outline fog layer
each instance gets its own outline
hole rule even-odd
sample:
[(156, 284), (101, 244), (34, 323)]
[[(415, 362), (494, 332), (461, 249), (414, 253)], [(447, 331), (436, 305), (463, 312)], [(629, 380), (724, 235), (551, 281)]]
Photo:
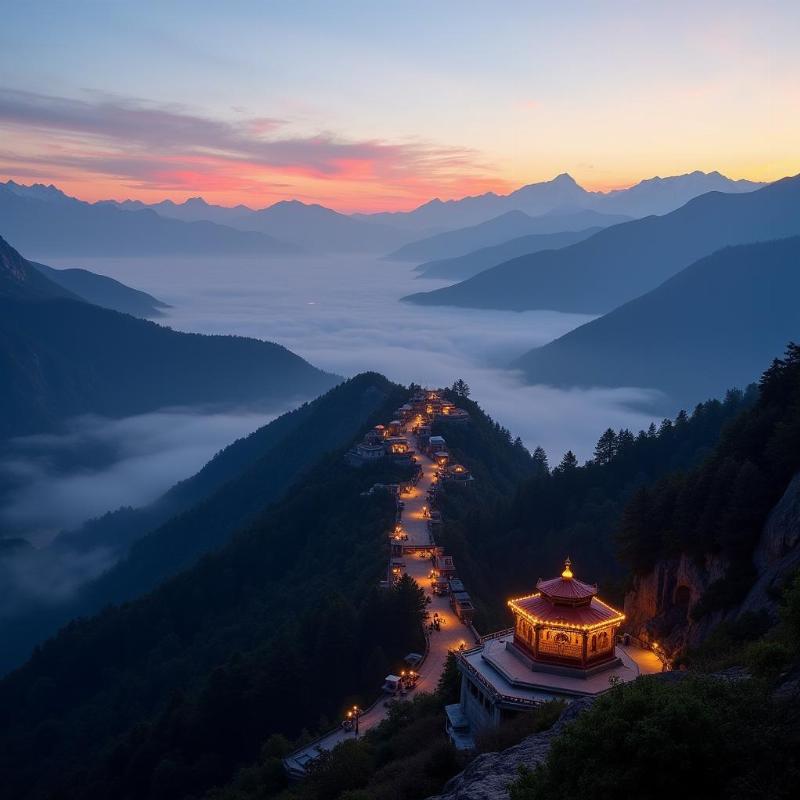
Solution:
[(150, 292), (173, 306), (163, 322), (178, 329), (211, 333), (236, 333), (277, 341), (322, 368), (346, 375), (374, 369), (403, 384), (413, 381), (434, 385), (448, 384), (461, 376), (471, 385), (475, 400), (530, 447), (542, 445), (554, 459), (571, 447), (582, 459), (590, 457), (598, 435), (607, 427), (647, 427), (652, 417), (643, 411), (653, 399), (652, 392), (635, 388), (563, 391), (547, 387), (527, 386), (512, 373), (499, 368), (532, 347), (544, 344), (592, 318), (586, 315), (551, 312), (506, 312), (444, 307), (424, 308), (399, 302), (399, 298), (422, 285), (434, 289), (447, 284), (441, 280), (419, 280), (411, 265), (358, 256), (338, 256), (325, 258), (287, 259), (105, 259), (92, 261), (88, 266)]
[(0, 515), (0, 527), (5, 535), (25, 536), (34, 545), (44, 545), (59, 530), (76, 526), (85, 520), (121, 506), (139, 506), (151, 502), (176, 482), (196, 472), (221, 448), (268, 421), (272, 416), (250, 412), (206, 414), (184, 410), (167, 410), (113, 421), (96, 417), (80, 417), (70, 422), (68, 431), (62, 434), (21, 437), (10, 442), (0, 461), (0, 483), (8, 487)]
[[(398, 300), (421, 283), (412, 266), (362, 257), (309, 259), (135, 259), (63, 261), (54, 266), (83, 266), (146, 291), (172, 305), (162, 323), (184, 331), (248, 335), (278, 342), (322, 368), (347, 376), (372, 369), (404, 384), (414, 381), (439, 387), (462, 377), (470, 384), (474, 399), (530, 448), (542, 445), (555, 463), (570, 448), (582, 459), (590, 457), (599, 434), (607, 427), (647, 427), (651, 417), (643, 411), (653, 394), (634, 388), (561, 391), (552, 387), (524, 385), (517, 375), (500, 367), (534, 346), (543, 344), (590, 319), (586, 316), (544, 312), (521, 313), (412, 306)], [(31, 602), (61, 602), (78, 586), (108, 567), (119, 554), (107, 547), (79, 550), (44, 548), (57, 532), (120, 507), (149, 504), (174, 483), (193, 474), (221, 448), (276, 416), (249, 412), (208, 413), (176, 409), (117, 420), (89, 417), (73, 420), (63, 434), (15, 439), (0, 457), (0, 537), (23, 537), (36, 547), (11, 550), (0, 561), (0, 618)], [(443, 285), (441, 281), (426, 280), (431, 289)]]

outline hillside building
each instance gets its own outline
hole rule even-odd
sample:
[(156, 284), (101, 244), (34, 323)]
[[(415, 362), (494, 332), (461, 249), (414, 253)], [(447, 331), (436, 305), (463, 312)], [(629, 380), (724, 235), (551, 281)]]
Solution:
[(460, 652), (457, 658), (462, 680), (460, 702), (446, 707), (448, 732), (456, 746), (467, 747), (477, 734), (551, 699), (570, 699), (605, 692), (617, 681), (630, 681), (642, 674), (662, 671), (661, 661), (651, 651), (618, 644), (618, 631), (625, 615), (600, 599), (597, 586), (574, 578), (571, 562), (567, 559), (560, 577), (538, 581), (534, 594), (510, 600), (508, 605), (514, 617), (514, 627), (483, 638), (478, 646)]

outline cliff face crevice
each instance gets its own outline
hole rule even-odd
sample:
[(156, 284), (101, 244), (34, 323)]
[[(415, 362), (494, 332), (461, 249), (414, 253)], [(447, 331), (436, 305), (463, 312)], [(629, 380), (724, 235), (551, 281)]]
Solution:
[(690, 610), (700, 599), (711, 584), (724, 577), (728, 567), (727, 560), (717, 555), (708, 555), (701, 561), (682, 553), (680, 556), (659, 561), (651, 572), (635, 577), (631, 591), (626, 594), (624, 609), (626, 615), (625, 630), (646, 642), (657, 642), (669, 653), (676, 652), (686, 645), (699, 641), (711, 627), (720, 621), (720, 615), (713, 615), (698, 622), (692, 621), (689, 615)]
[(658, 641), (668, 653), (678, 652), (687, 646), (696, 645), (721, 621), (749, 612), (765, 611), (773, 617), (777, 615), (777, 604), (781, 589), (790, 573), (800, 567), (800, 472), (792, 480), (767, 519), (753, 554), (753, 563), (758, 577), (745, 599), (737, 607), (707, 615), (697, 622), (689, 617), (690, 610), (700, 599), (712, 583), (724, 577), (729, 563), (720, 555), (706, 554), (701, 561), (685, 554), (658, 561), (649, 573), (635, 577), (631, 589), (625, 596), (626, 631), (646, 641)]

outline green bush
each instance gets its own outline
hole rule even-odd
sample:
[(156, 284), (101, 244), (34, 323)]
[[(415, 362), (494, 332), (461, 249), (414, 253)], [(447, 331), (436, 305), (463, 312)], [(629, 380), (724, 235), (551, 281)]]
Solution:
[(759, 685), (749, 681), (734, 682), (698, 677), (668, 680), (647, 678), (613, 688), (555, 739), (545, 763), (536, 770), (526, 770), (511, 788), (511, 800), (541, 800), (558, 796), (578, 796), (600, 800), (626, 798), (657, 800), (679, 797), (737, 800), (759, 795), (773, 799), (795, 797), (800, 771), (797, 757), (800, 735), (796, 720), (797, 707), (776, 706)]

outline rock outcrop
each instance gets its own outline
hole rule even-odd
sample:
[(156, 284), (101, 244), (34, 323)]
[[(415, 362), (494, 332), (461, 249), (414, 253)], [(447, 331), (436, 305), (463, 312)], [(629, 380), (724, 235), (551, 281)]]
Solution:
[(753, 561), (757, 574), (757, 579), (744, 601), (736, 608), (707, 615), (699, 621), (693, 621), (688, 613), (714, 581), (724, 577), (728, 564), (722, 557), (708, 554), (701, 562), (686, 555), (659, 561), (648, 574), (636, 577), (625, 599), (626, 631), (646, 641), (658, 641), (668, 653), (678, 652), (688, 645), (696, 645), (721, 621), (749, 612), (765, 611), (772, 616), (776, 616), (778, 597), (788, 575), (800, 567), (800, 472), (790, 483), (780, 500), (769, 515), (753, 554)]
[(519, 777), (520, 766), (532, 768), (542, 763), (547, 756), (552, 740), (571, 722), (581, 713), (592, 704), (595, 698), (583, 698), (570, 704), (556, 723), (548, 730), (529, 736), (519, 744), (500, 752), (482, 754), (469, 764), (463, 772), (453, 778), (445, 785), (443, 793), (427, 800), (508, 800), (508, 786)]
[(777, 601), (786, 579), (791, 573), (800, 568), (800, 472), (793, 478), (782, 497), (769, 516), (754, 554), (754, 564), (758, 572), (758, 579), (739, 608), (738, 614), (762, 610), (766, 610), (773, 617), (777, 612)]
[(678, 557), (660, 560), (649, 574), (635, 577), (631, 591), (626, 594), (624, 609), (626, 616), (625, 631), (647, 642), (657, 642), (670, 654), (702, 639), (708, 630), (720, 621), (719, 615), (712, 615), (697, 623), (690, 619), (689, 612), (713, 582), (724, 577), (728, 565), (726, 560), (710, 554), (701, 562), (685, 554)]

